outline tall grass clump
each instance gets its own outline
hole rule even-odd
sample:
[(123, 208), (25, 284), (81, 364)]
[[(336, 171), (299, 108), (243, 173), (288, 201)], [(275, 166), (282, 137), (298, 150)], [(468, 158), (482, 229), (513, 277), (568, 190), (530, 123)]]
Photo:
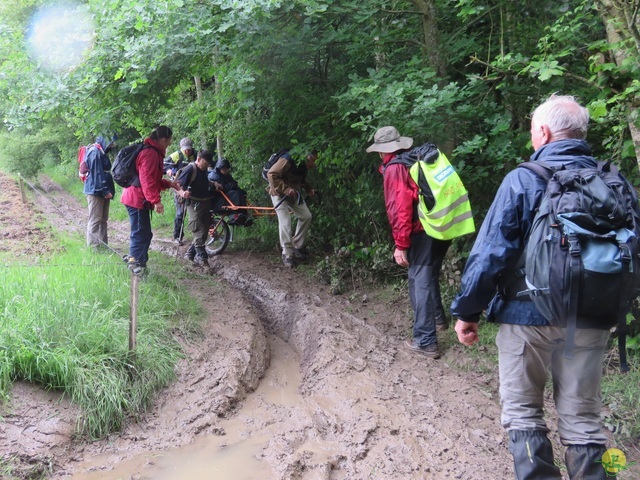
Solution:
[(640, 369), (636, 363), (638, 357), (629, 357), (630, 372), (620, 374), (618, 365), (611, 366), (603, 377), (602, 384), (603, 401), (608, 408), (605, 414), (604, 423), (607, 428), (623, 437), (635, 439), (636, 443), (640, 438), (640, 397), (639, 393), (640, 381)]
[(78, 431), (98, 438), (121, 428), (126, 419), (143, 411), (150, 405), (154, 392), (170, 383), (175, 378), (174, 370), (181, 353), (180, 346), (171, 333), (176, 330), (195, 330), (195, 320), (202, 316), (201, 307), (172, 280), (161, 275), (151, 275), (140, 283), (138, 310), (137, 349), (134, 356), (128, 351), (129, 327), (130, 273), (116, 255), (89, 253), (84, 246), (67, 241), (62, 251), (35, 266), (5, 265), (0, 271), (0, 395), (7, 397), (12, 381), (23, 380), (40, 384), (48, 388), (64, 392), (85, 411), (78, 421)]

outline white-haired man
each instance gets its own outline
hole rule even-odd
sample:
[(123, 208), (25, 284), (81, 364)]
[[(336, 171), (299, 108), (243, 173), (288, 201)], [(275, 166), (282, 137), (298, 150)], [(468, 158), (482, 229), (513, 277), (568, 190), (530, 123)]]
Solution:
[[(455, 329), (460, 342), (468, 346), (478, 341), (478, 322), (481, 313), (487, 308), (487, 320), (500, 324), (496, 340), (498, 348), (502, 425), (507, 431), (517, 479), (562, 480), (562, 475), (554, 460), (552, 445), (547, 436), (548, 429), (544, 417), (544, 391), (550, 371), (553, 381), (553, 394), (558, 416), (558, 430), (562, 443), (567, 446), (565, 461), (570, 479), (604, 480), (607, 473), (602, 464), (606, 438), (600, 426), (602, 364), (610, 333), (608, 328), (598, 329), (577, 321), (572, 360), (564, 357), (566, 327), (552, 326), (527, 297), (517, 296), (507, 279), (514, 278), (517, 263), (525, 247), (536, 211), (546, 190), (546, 180), (527, 168), (517, 168), (506, 175), (482, 225), (465, 267), (459, 292), (452, 304), (452, 314), (458, 318)], [(586, 140), (589, 113), (573, 97), (553, 95), (534, 111), (531, 122), (532, 162), (542, 161), (551, 166), (575, 168), (597, 167)]]

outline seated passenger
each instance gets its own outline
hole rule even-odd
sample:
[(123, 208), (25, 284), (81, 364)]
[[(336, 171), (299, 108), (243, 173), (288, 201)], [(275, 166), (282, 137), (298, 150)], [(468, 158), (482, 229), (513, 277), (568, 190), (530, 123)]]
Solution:
[[(246, 206), (246, 191), (239, 188), (237, 182), (230, 173), (231, 167), (229, 161), (224, 158), (220, 158), (213, 169), (209, 173), (208, 177), (213, 189), (212, 208), (215, 212), (221, 212), (223, 206), (228, 205), (228, 203), (222, 195), (216, 195), (215, 191), (223, 191), (234, 205), (239, 206)], [(230, 214), (228, 223), (232, 225), (248, 225), (250, 221), (246, 211), (226, 211)]]

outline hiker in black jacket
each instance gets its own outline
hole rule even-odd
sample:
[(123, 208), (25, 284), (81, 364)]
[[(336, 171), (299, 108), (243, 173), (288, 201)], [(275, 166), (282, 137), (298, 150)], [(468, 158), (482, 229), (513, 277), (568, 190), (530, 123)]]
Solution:
[(205, 247), (211, 222), (209, 187), (210, 183), (207, 176), (207, 171), (213, 159), (213, 154), (207, 150), (201, 150), (197, 156), (196, 161), (183, 168), (177, 180), (184, 192), (183, 195), (189, 216), (189, 227), (193, 234), (193, 240), (186, 254), (186, 258), (193, 261), (199, 265), (208, 266), (208, 256)]

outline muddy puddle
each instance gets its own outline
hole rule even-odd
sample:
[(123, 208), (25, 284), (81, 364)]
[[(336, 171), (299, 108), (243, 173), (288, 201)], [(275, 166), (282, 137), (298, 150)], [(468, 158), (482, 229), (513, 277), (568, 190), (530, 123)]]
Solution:
[[(303, 397), (299, 392), (301, 378), (298, 354), (283, 340), (270, 334), (268, 340), (271, 356), (270, 365), (256, 390), (246, 398), (241, 409), (232, 418), (220, 420), (216, 435), (209, 435), (199, 438), (192, 444), (176, 449), (158, 452), (149, 452), (116, 465), (109, 472), (104, 469), (110, 468), (108, 456), (97, 457), (79, 466), (81, 470), (93, 472), (74, 475), (73, 480), (147, 479), (160, 480), (200, 480), (204, 478), (211, 480), (267, 480), (279, 478), (266, 461), (261, 460), (263, 449), (276, 437), (285, 433), (290, 427), (284, 419), (297, 418), (296, 422), (308, 415)], [(337, 454), (329, 445), (310, 442), (302, 447), (308, 452), (320, 458)]]

